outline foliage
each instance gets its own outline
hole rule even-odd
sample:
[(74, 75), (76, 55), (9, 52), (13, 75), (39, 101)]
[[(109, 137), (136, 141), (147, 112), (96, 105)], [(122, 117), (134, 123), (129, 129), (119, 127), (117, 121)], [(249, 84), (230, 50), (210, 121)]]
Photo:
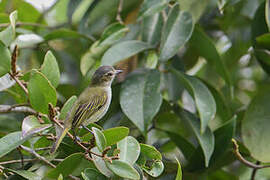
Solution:
[[(45, 10), (39, 10), (28, 1), (20, 0), (1, 0), (0, 6), (0, 179), (103, 179), (197, 179), (219, 180), (236, 179), (256, 179), (270, 179), (268, 164), (270, 160), (269, 110), (270, 106), (269, 85), (270, 61), (270, 12), (269, 0), (94, 0), (55, 0), (54, 4)], [(81, 143), (76, 144), (70, 135), (64, 138), (56, 154), (49, 153), (55, 137), (59, 133), (61, 123), (67, 116), (78, 95), (88, 86), (95, 71), (100, 65), (110, 65), (125, 71), (112, 84), (113, 98), (108, 113), (98, 122), (87, 127), (92, 130), (92, 134), (82, 128), (78, 133)], [(237, 139), (238, 146), (232, 146), (231, 138)]]

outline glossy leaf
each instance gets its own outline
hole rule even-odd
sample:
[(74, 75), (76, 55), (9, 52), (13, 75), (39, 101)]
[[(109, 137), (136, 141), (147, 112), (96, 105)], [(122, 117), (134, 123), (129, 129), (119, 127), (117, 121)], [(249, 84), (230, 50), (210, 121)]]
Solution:
[[(113, 177), (113, 173), (108, 169), (105, 162), (102, 158), (95, 155), (92, 155), (93, 161), (96, 167), (99, 171), (100, 172), (107, 177)], [(102, 154), (103, 153), (99, 151), (97, 147), (95, 147), (91, 150), (94, 152), (98, 154)]]
[(2, 157), (19, 146), (20, 145), (24, 143), (27, 139), (28, 138), (22, 138), (22, 133), (19, 131), (11, 133), (10, 133), (0, 139), (0, 158)]
[(94, 164), (84, 158), (84, 154), (82, 153), (74, 153), (67, 157), (61, 162), (53, 169), (49, 171), (47, 175), (49, 178), (53, 178), (56, 179), (61, 173), (65, 179), (69, 174), (76, 176), (77, 176), (81, 174), (81, 170), (82, 171), (87, 168), (94, 168)]
[(8, 167), (8, 171), (10, 171), (20, 176), (30, 180), (30, 179), (33, 180), (40, 180), (43, 178), (40, 176), (36, 173), (30, 171), (22, 170), (17, 170), (9, 169)]
[(215, 117), (216, 109), (216, 104), (214, 99), (212, 95), (206, 86), (198, 79), (192, 76), (185, 75), (178, 71), (172, 68), (172, 72), (185, 87), (188, 91), (193, 97), (197, 108), (199, 113), (201, 123), (200, 130), (201, 133), (204, 133), (207, 127), (209, 121), (213, 119)]
[(96, 59), (93, 56), (93, 52), (89, 51), (87, 52), (82, 56), (80, 64), (80, 69), (83, 76), (84, 74), (84, 77), (87, 73), (95, 64)]
[(18, 45), (19, 48), (33, 48), (44, 41), (44, 39), (40, 36), (36, 34), (30, 33), (32, 34), (24, 34), (18, 35), (12, 44), (14, 44)]
[(0, 92), (11, 87), (16, 83), (15, 80), (12, 79), (9, 74), (5, 74), (4, 76), (0, 77)]
[(107, 179), (106, 176), (105, 176), (99, 172), (95, 169), (91, 168), (88, 168), (84, 170), (85, 171), (81, 173), (84, 180), (105, 180)]
[(265, 20), (267, 24), (268, 28), (269, 31), (270, 29), (270, 11), (269, 13), (270, 9), (270, 4), (269, 0), (266, 0), (265, 3)]
[(22, 138), (29, 136), (30, 136), (37, 133), (42, 131), (52, 126), (50, 125), (52, 124), (40, 124), (38, 120), (35, 116), (31, 115), (24, 118), (22, 125)]
[(182, 170), (181, 165), (177, 158), (176, 159), (178, 166), (177, 174), (175, 180), (182, 180)]
[(78, 38), (82, 38), (87, 40), (91, 42), (94, 40), (90, 38), (89, 37), (84, 35), (85, 34), (78, 33), (78, 32), (67, 29), (58, 29), (56, 30), (51, 32), (44, 36), (44, 40), (47, 41), (53, 40), (56, 39), (67, 39)]
[(123, 127), (117, 127), (108, 129), (102, 131), (105, 137), (107, 142), (107, 146), (111, 146), (111, 145), (115, 144), (123, 139), (127, 136), (128, 136), (129, 132), (129, 128)]
[(123, 111), (134, 124), (138, 127), (141, 132), (145, 134), (147, 130), (149, 125), (161, 106), (162, 100), (161, 95), (159, 91), (160, 79), (160, 73), (156, 70), (144, 70), (140, 72), (134, 73), (128, 77), (122, 85), (120, 95), (120, 104)]
[(156, 52), (154, 51), (150, 51), (147, 57), (146, 62), (146, 68), (153, 69), (155, 69), (158, 63), (158, 56)]
[(145, 155), (147, 157), (152, 160), (162, 160), (162, 157), (160, 152), (154, 147), (150, 145), (140, 143), (141, 151), (141, 153)]
[(259, 92), (259, 93), (252, 101), (248, 107), (243, 120), (242, 119), (242, 123), (241, 130), (244, 144), (250, 152), (252, 157), (253, 157), (257, 160), (263, 162), (269, 162), (270, 160), (270, 154), (266, 152), (270, 152), (270, 146), (269, 139), (270, 133), (267, 129), (269, 126), (269, 119), (270, 113), (269, 109), (270, 105), (270, 99), (269, 90), (265, 89), (264, 91)]
[(107, 147), (107, 144), (106, 139), (104, 135), (101, 130), (100, 130), (97, 128), (93, 127), (92, 129), (95, 139), (96, 145), (101, 152)]
[(10, 15), (9, 17), (11, 26), (12, 26), (14, 32), (15, 32), (16, 22), (16, 21), (18, 17), (18, 12), (17, 11), (13, 11)]
[(4, 76), (4, 75), (10, 71), (11, 65), (11, 55), (7, 47), (5, 47), (5, 46), (1, 41), (0, 43), (0, 56), (1, 54), (0, 59), (0, 77)]
[(57, 61), (55, 57), (51, 51), (48, 51), (45, 56), (44, 59), (44, 61), (41, 67), (41, 71), (47, 78), (55, 88), (58, 86), (60, 79), (60, 73)]
[(112, 163), (108, 162), (106, 162), (106, 166), (115, 174), (121, 177), (130, 179), (134, 179), (136, 180), (140, 178), (140, 177), (137, 171), (130, 165), (126, 162), (125, 162), (118, 160), (113, 160)]
[(114, 45), (106, 51), (102, 58), (101, 63), (103, 65), (114, 65), (120, 61), (126, 59), (143, 51), (151, 48), (152, 47), (148, 44), (147, 43), (136, 40), (131, 40), (129, 41), (125, 41), (118, 43)]
[(2, 43), (7, 47), (11, 44), (14, 39), (14, 35), (13, 30), (11, 25), (9, 25), (9, 26), (0, 32), (0, 39), (1, 43)]
[(184, 46), (184, 45), (190, 38), (193, 31), (193, 23), (191, 14), (189, 12), (181, 11), (179, 10), (179, 6), (177, 3), (171, 10), (168, 16), (168, 18), (163, 30), (161, 39), (160, 52), (160, 61), (166, 61), (172, 57), (178, 52), (180, 48)]
[(143, 4), (142, 3), (141, 8), (139, 14), (139, 19), (152, 15), (161, 11), (165, 8), (170, 0), (145, 0)]
[(143, 170), (148, 174), (153, 177), (157, 177), (160, 176), (164, 169), (164, 165), (163, 165), (162, 161), (158, 160), (159, 161), (154, 161), (149, 170), (148, 166), (147, 168), (144, 168), (143, 166)]
[(119, 155), (120, 159), (119, 160), (129, 163), (131, 166), (135, 163), (138, 158), (140, 154), (140, 145), (137, 140), (133, 137), (131, 136), (127, 136), (127, 137), (123, 139), (117, 143), (117, 148), (120, 149), (120, 153)]
[(66, 119), (69, 112), (70, 112), (73, 105), (77, 99), (77, 97), (75, 96), (70, 97), (67, 101), (66, 101), (61, 110), (59, 118), (60, 120), (64, 120)]
[(29, 95), (29, 99), (32, 106), (35, 110), (45, 114), (48, 113), (48, 104), (51, 103), (55, 106), (57, 101), (56, 91), (55, 89), (44, 75), (36, 70), (32, 70), (31, 75), (28, 86)]

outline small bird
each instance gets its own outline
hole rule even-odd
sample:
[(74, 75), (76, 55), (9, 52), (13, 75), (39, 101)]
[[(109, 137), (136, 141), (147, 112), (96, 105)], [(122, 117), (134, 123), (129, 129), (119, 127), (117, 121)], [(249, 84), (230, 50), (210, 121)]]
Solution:
[(97, 122), (99, 120), (105, 115), (110, 105), (112, 96), (111, 85), (116, 75), (122, 72), (122, 70), (116, 70), (111, 66), (100, 66), (96, 71), (93, 76), (89, 87), (86, 88), (80, 95), (74, 104), (67, 116), (64, 122), (64, 128), (61, 133), (57, 137), (56, 142), (54, 143), (50, 153), (54, 153), (57, 149), (68, 131), (72, 129), (74, 135), (76, 138), (75, 132), (80, 126), (88, 130), (90, 130), (86, 126), (91, 123)]

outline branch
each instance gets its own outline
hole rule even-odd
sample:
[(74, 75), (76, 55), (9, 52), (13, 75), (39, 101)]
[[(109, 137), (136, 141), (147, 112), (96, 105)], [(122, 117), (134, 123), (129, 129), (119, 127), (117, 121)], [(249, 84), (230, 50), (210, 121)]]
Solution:
[(121, 24), (125, 24), (124, 23), (121, 17), (121, 14), (123, 6), (123, 0), (119, 0), (119, 5), (118, 6), (116, 20), (118, 20)]
[(254, 169), (257, 169), (270, 168), (270, 165), (263, 165), (255, 164), (247, 160), (243, 157), (239, 151), (239, 145), (238, 145), (236, 140), (234, 139), (231, 140), (233, 144), (234, 153), (239, 161), (246, 165), (247, 166)]
[[(25, 22), (17, 22), (15, 25), (16, 27), (27, 26), (39, 27), (44, 28), (52, 29), (55, 27), (52, 27), (45, 25), (37, 23)], [(1, 25), (0, 23), (0, 28), (4, 28), (9, 26), (11, 24), (9, 23), (2, 23)]]
[(17, 104), (15, 105), (0, 105), (0, 114), (3, 113), (17, 112), (22, 113), (27, 113), (31, 114), (36, 115), (39, 113), (37, 112), (33, 109), (29, 107), (24, 104)]
[[(23, 160), (19, 159), (17, 160), (13, 160), (0, 162), (0, 165), (12, 164), (17, 163), (21, 163), (22, 161)], [(39, 161), (39, 159), (24, 159), (23, 161), (26, 162), (30, 162)], [(53, 159), (52, 161), (58, 162), (62, 162), (64, 160), (62, 159)]]

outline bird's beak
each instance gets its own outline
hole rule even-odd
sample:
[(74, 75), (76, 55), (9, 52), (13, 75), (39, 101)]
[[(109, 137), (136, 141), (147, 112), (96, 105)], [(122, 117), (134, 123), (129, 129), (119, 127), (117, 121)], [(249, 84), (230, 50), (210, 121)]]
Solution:
[(115, 73), (118, 74), (123, 72), (123, 70), (115, 70)]

